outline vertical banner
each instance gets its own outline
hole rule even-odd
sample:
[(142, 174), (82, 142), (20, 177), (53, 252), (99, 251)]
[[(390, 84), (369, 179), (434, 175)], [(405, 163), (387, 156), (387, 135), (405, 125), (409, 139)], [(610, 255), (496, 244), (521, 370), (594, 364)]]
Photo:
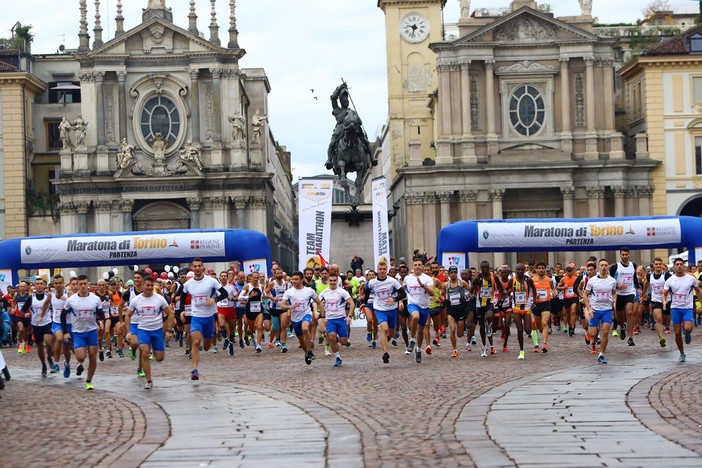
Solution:
[(12, 271), (8, 269), (0, 269), (0, 288), (1, 292), (0, 294), (4, 294), (8, 292), (7, 288), (12, 285), (13, 278), (12, 275)]
[(333, 180), (301, 179), (299, 183), (298, 203), (299, 213), (299, 270), (316, 265), (321, 265), (329, 260), (330, 250)]
[(383, 176), (372, 180), (372, 198), (373, 220), (374, 263), (373, 269), (376, 269), (378, 264), (381, 260), (389, 263), (390, 257), (389, 246), (388, 223), (386, 180)]
[(467, 263), (467, 256), (465, 252), (443, 252), (441, 261), (442, 261), (441, 265), (447, 269), (452, 266), (456, 266), (458, 268), (459, 272), (468, 268)]

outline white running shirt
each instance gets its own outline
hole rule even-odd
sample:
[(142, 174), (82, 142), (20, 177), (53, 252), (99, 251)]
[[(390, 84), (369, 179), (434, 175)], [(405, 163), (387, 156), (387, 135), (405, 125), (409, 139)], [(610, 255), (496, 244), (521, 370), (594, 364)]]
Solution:
[(413, 274), (406, 276), (404, 280), (404, 285), (408, 293), (407, 300), (408, 298), (408, 304), (413, 304), (422, 309), (429, 308), (429, 301), (431, 297), (423, 288), (421, 284), (428, 286), (433, 286), (433, 279), (426, 274), (423, 273), (418, 277)]
[(192, 278), (183, 285), (183, 292), (191, 295), (192, 317), (207, 318), (217, 314), (216, 304), (209, 305), (205, 304), (208, 299), (216, 297), (221, 286), (220, 282), (209, 276), (204, 276), (199, 280)]
[(671, 308), (684, 309), (693, 309), (693, 294), (694, 288), (698, 285), (698, 281), (693, 275), (685, 274), (684, 276), (680, 277), (676, 275), (671, 276), (664, 284), (663, 289), (671, 292), (672, 298)]

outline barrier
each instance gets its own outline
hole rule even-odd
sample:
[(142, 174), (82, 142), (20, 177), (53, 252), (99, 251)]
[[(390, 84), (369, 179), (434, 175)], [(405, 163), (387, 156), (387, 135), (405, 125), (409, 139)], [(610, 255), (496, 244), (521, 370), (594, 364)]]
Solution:
[(689, 252), (689, 262), (693, 263), (698, 259), (702, 259), (702, 218), (683, 216), (663, 216), (657, 217), (523, 219), (507, 220), (476, 220), (456, 222), (441, 229), (437, 243), (438, 256), (444, 266), (456, 265), (465, 269), (469, 252), (562, 251), (593, 251), (616, 250), (623, 247), (634, 249), (675, 248), (687, 248)]

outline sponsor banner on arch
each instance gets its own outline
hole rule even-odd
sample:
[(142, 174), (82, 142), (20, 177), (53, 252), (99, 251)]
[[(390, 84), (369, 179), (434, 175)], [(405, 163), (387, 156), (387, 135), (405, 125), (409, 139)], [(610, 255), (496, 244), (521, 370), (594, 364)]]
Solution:
[(333, 186), (333, 180), (301, 179), (298, 186), (299, 191), (298, 198), (299, 220), (299, 267), (301, 271), (306, 267), (325, 264), (329, 260), (331, 233), (331, 221)]
[(637, 246), (656, 245), (681, 242), (681, 228), (679, 219), (664, 218), (662, 219), (638, 220), (617, 219), (597, 221), (545, 223), (533, 222), (506, 222), (478, 223), (478, 247), (482, 249), (499, 248), (549, 248), (579, 246), (589, 246), (600, 248), (626, 246)]
[(35, 238), (23, 239), (20, 244), (21, 250), (21, 261), (28, 264), (49, 263), (59, 265), (68, 263), (105, 261), (109, 265), (111, 260), (124, 259), (132, 259), (137, 263), (155, 258), (184, 258), (225, 256), (225, 232), (185, 232), (183, 233), (155, 234), (105, 235), (47, 238)]

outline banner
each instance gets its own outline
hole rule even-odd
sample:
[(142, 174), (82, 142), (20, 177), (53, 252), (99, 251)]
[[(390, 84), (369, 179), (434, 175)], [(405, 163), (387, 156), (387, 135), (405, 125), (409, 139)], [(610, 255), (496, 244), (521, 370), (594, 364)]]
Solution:
[(189, 233), (112, 235), (108, 236), (59, 237), (55, 238), (22, 239), (20, 245), (21, 261), (28, 264), (52, 263), (57, 266), (79, 262), (103, 261), (109, 264), (112, 259), (133, 259), (135, 264), (154, 258), (173, 258), (217, 256), (224, 256), (225, 252), (224, 232), (194, 232)]
[(331, 220), (333, 185), (333, 180), (301, 179), (299, 183), (298, 205), (299, 211), (299, 270), (302, 271), (306, 267), (312, 267), (323, 264), (323, 260), (328, 262), (330, 253)]
[(372, 198), (373, 220), (374, 263), (373, 267), (374, 271), (380, 261), (385, 261), (389, 266), (390, 260), (389, 233), (388, 232), (388, 219), (386, 181), (384, 177), (380, 177), (372, 180)]
[(243, 271), (248, 275), (252, 273), (258, 273), (264, 277), (267, 277), (268, 268), (267, 267), (267, 262), (265, 258), (249, 260), (243, 262)]
[(442, 261), (441, 265), (447, 269), (451, 266), (455, 266), (458, 268), (459, 272), (468, 268), (466, 257), (467, 259), (466, 253), (462, 252), (442, 252)]
[(681, 242), (681, 228), (679, 219), (669, 218), (661, 219), (639, 220), (614, 219), (597, 221), (540, 223), (520, 222), (478, 223), (478, 247), (487, 249), (492, 248), (514, 248), (515, 250), (527, 248), (549, 248), (575, 246), (590, 246), (597, 248), (628, 246), (637, 247)]
[(8, 286), (12, 286), (12, 271), (5, 269), (0, 269), (0, 284), (1, 294), (5, 294), (8, 290)]

